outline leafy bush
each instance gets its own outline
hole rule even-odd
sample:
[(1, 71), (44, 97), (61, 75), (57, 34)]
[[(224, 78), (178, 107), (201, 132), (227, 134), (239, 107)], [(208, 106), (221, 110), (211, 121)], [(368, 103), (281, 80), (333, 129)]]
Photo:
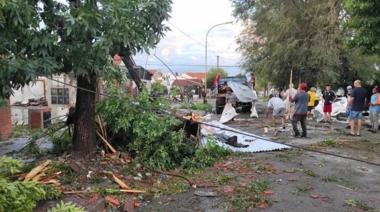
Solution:
[(157, 96), (164, 95), (167, 93), (167, 88), (165, 86), (158, 82), (154, 82), (151, 86), (151, 93), (153, 96)]
[(181, 92), (180, 88), (176, 87), (172, 87), (170, 91), (170, 95), (172, 98), (177, 96), (181, 94)]
[(191, 108), (191, 109), (196, 110), (206, 111), (210, 111), (211, 109), (211, 105), (202, 103), (196, 103), (192, 105)]
[(202, 103), (185, 103), (180, 106), (181, 109), (187, 109), (203, 111), (211, 111), (212, 107), (211, 105)]
[(160, 98), (151, 99), (147, 93), (143, 92), (139, 96), (135, 101), (130, 97), (122, 96), (108, 97), (98, 105), (98, 111), (107, 124), (110, 130), (115, 134), (124, 134), (128, 136), (127, 147), (130, 152), (134, 155), (134, 159), (149, 167), (156, 169), (168, 169), (173, 168), (181, 164), (183, 159), (194, 154), (194, 146), (189, 142), (185, 142), (183, 130), (179, 130), (182, 123), (175, 118), (164, 113), (169, 107), (168, 102)]
[(191, 159), (186, 159), (183, 163), (183, 168), (188, 170), (186, 171), (191, 172), (195, 169), (199, 169), (204, 168), (211, 166), (212, 166), (219, 160), (224, 158), (230, 154), (229, 150), (217, 145), (210, 137), (204, 147), (197, 149), (193, 158)]
[(58, 133), (58, 134), (53, 135), (52, 140), (52, 144), (53, 142), (54, 147), (53, 151), (56, 153), (62, 153), (67, 151), (71, 149), (72, 145), (72, 140), (67, 130), (63, 132), (63, 134)]
[(22, 161), (14, 159), (10, 157), (3, 156), (1, 157), (0, 158), (0, 178), (2, 177), (4, 178), (17, 173), (20, 172), (20, 171), (24, 164), (23, 165)]
[(50, 186), (41, 184), (31, 181), (11, 181), (9, 178), (14, 174), (18, 173), (23, 166), (23, 162), (7, 157), (0, 157), (0, 168), (1, 172), (0, 177), (0, 211), (18, 211), (22, 212), (27, 211), (32, 211), (35, 206), (37, 201), (42, 200), (56, 198), (60, 196), (61, 192)]
[(76, 206), (74, 203), (70, 202), (64, 202), (62, 201), (53, 208), (48, 210), (48, 212), (84, 212), (83, 208)]

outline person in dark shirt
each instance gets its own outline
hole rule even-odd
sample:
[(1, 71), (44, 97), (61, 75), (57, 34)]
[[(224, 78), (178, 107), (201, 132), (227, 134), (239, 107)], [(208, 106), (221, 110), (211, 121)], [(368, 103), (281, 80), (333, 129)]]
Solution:
[(324, 121), (330, 123), (331, 123), (331, 116), (332, 108), (332, 104), (336, 98), (335, 94), (331, 89), (331, 85), (326, 85), (325, 91), (323, 93), (324, 105), (323, 109), (324, 115)]
[(354, 83), (354, 89), (353, 89), (349, 103), (351, 110), (349, 118), (350, 118), (351, 131), (349, 135), (354, 136), (360, 136), (360, 131), (362, 124), (362, 113), (365, 109), (366, 100), (367, 96), (367, 90), (363, 88), (362, 88), (360, 80), (356, 80)]
[(307, 116), (308, 108), (309, 97), (307, 93), (306, 92), (307, 88), (307, 84), (305, 83), (301, 83), (299, 87), (299, 90), (295, 96), (295, 97), (290, 100), (295, 103), (295, 109), (292, 121), (292, 124), (294, 132), (294, 136), (296, 137), (300, 137), (300, 133), (297, 126), (298, 122), (302, 123), (301, 124), (302, 132), (302, 137), (306, 138), (307, 136), (306, 120)]

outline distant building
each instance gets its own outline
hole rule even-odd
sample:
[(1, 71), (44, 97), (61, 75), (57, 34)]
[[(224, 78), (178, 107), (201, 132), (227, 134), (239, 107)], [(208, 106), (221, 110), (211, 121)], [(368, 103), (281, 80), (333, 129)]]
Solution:
[(201, 80), (203, 83), (204, 84), (206, 80), (206, 73), (204, 72), (188, 72), (183, 74), (182, 73), (181, 77), (187, 79), (194, 79)]

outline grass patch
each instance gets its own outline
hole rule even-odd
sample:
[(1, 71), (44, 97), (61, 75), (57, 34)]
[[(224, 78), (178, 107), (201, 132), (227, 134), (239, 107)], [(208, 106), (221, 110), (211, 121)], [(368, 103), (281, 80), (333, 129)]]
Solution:
[(334, 140), (325, 140), (321, 142), (320, 143), (321, 146), (331, 147), (335, 147), (339, 144)]
[(318, 177), (320, 176), (313, 171), (314, 170), (307, 169), (302, 171), (304, 172), (304, 173), (309, 176), (314, 177)]
[(148, 193), (153, 195), (155, 197), (159, 197), (162, 195), (169, 195), (173, 194), (180, 193), (187, 191), (191, 188), (190, 185), (182, 180), (173, 178), (169, 178), (169, 179), (163, 182), (159, 182), (154, 184), (149, 190)]
[(295, 149), (291, 149), (289, 150), (288, 150), (284, 152), (277, 155), (275, 156), (277, 157), (281, 160), (280, 161), (286, 162), (291, 161), (303, 155), (303, 150)]
[(332, 176), (326, 176), (322, 177), (322, 181), (327, 182), (337, 182), (341, 181), (341, 179), (334, 175), (330, 175)]
[(217, 181), (220, 185), (224, 185), (229, 183), (235, 179), (235, 177), (233, 176), (221, 175), (223, 176), (218, 176), (216, 180), (217, 180)]
[(308, 184), (304, 184), (306, 185), (302, 185), (296, 186), (296, 188), (298, 193), (304, 193), (309, 191), (312, 190), (312, 186)]
[(270, 202), (264, 194), (264, 191), (268, 189), (270, 184), (266, 181), (262, 180), (256, 180), (251, 183), (248, 188), (242, 189), (238, 189), (237, 191), (237, 195), (234, 195), (231, 199), (231, 203), (233, 208), (239, 211), (249, 211), (262, 205), (266, 205), (269, 206)]
[(252, 182), (248, 189), (251, 192), (258, 194), (263, 192), (267, 189), (269, 188), (269, 183), (267, 181), (263, 180), (258, 180), (253, 182)]
[(352, 208), (355, 208), (360, 209), (364, 211), (375, 211), (375, 208), (371, 207), (365, 202), (361, 200), (353, 199), (346, 199), (344, 204)]

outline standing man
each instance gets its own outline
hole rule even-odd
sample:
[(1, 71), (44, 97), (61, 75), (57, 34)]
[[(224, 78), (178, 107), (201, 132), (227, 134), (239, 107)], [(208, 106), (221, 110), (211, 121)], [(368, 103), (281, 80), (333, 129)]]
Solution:
[(323, 94), (324, 104), (323, 113), (324, 111), (324, 122), (326, 122), (331, 123), (331, 116), (332, 108), (332, 104), (336, 98), (335, 94), (331, 89), (331, 85), (327, 84), (329, 85), (326, 85), (325, 90)]
[(307, 135), (306, 121), (308, 109), (309, 96), (306, 92), (307, 88), (307, 84), (305, 83), (301, 83), (299, 87), (299, 91), (298, 92), (293, 99), (291, 99), (295, 104), (295, 111), (293, 117), (292, 122), (294, 133), (294, 137), (300, 137), (300, 133), (297, 126), (298, 122), (300, 122), (301, 123), (302, 133), (301, 137), (306, 139)]
[(354, 86), (355, 88), (353, 89), (350, 101), (351, 109), (350, 115), (350, 119), (351, 131), (349, 135), (354, 136), (360, 136), (360, 132), (362, 124), (362, 113), (365, 109), (365, 105), (366, 101), (367, 93), (366, 89), (362, 88), (360, 80), (356, 80), (355, 82), (354, 80)]
[(267, 105), (268, 109), (271, 109), (272, 111), (272, 127), (275, 127), (276, 122), (276, 118), (281, 118), (282, 128), (285, 129), (285, 114), (286, 110), (284, 101), (280, 98), (271, 94), (270, 94), (269, 98), (270, 98)]
[(291, 99), (293, 99), (297, 93), (297, 91), (292, 83), (289, 84), (289, 90), (288, 88), (284, 94), (286, 107), (286, 118), (290, 120), (292, 119), (294, 112), (295, 103), (291, 101)]
[(370, 114), (371, 128), (369, 131), (373, 133), (376, 133), (378, 129), (379, 122), (380, 106), (380, 100), (379, 87), (377, 86), (375, 86), (372, 91), (373, 95), (371, 96), (370, 107)]

